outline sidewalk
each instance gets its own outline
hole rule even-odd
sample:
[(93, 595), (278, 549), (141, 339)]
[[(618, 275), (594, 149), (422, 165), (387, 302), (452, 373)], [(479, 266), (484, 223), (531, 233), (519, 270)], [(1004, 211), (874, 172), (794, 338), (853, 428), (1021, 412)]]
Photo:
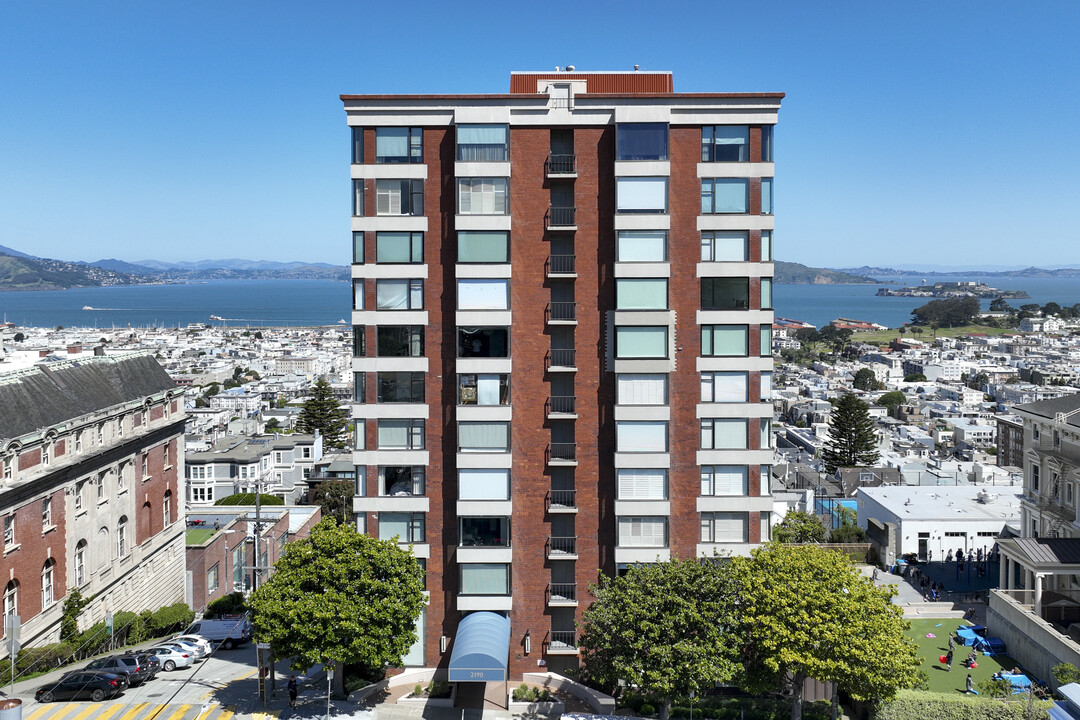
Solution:
[[(962, 606), (956, 603), (944, 601), (927, 601), (924, 597), (921, 589), (916, 587), (909, 579), (883, 571), (878, 568), (878, 578), (875, 584), (880, 587), (891, 585), (897, 586), (897, 594), (893, 599), (893, 603), (902, 607), (905, 618), (961, 618), (970, 607), (976, 609), (976, 617), (973, 622), (981, 624), (985, 621), (986, 603), (967, 603)], [(871, 577), (876, 566), (866, 565), (859, 568), (865, 576)]]

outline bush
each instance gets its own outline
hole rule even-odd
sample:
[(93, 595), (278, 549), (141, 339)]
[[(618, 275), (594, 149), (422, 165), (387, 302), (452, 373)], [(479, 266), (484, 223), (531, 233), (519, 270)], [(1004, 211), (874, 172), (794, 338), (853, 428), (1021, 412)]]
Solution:
[(644, 702), (640, 704), (638, 712), (639, 712), (644, 716), (651, 716), (655, 715), (656, 711), (653, 705)]
[(997, 698), (1009, 698), (1012, 694), (1012, 686), (1007, 680), (1001, 679), (989, 679), (978, 682), (978, 687), (980, 694), (985, 696)]
[[(225, 497), (215, 502), (215, 506), (255, 505), (255, 493), (240, 493)], [(284, 505), (285, 503), (283, 499), (277, 496), (265, 494), (260, 494), (260, 505)]]
[(421, 684), (416, 684), (411, 694), (415, 697), (420, 697), (423, 695), (424, 689)]
[(125, 610), (114, 614), (114, 634), (117, 646), (139, 643), (147, 639), (145, 623), (140, 615)]
[(430, 681), (427, 687), (427, 693), (429, 698), (450, 698), (452, 691), (450, 684), (444, 681)]
[(551, 702), (555, 700), (553, 694), (546, 688), (539, 689), (523, 683), (513, 690), (513, 700), (517, 702)]
[(145, 621), (147, 631), (151, 637), (160, 637), (181, 631), (190, 625), (194, 618), (194, 613), (185, 603), (181, 602), (169, 606), (163, 607), (152, 613)]
[[(962, 695), (954, 695), (906, 690), (900, 692), (895, 700), (879, 708), (876, 715), (876, 720), (921, 720), (932, 717), (936, 720), (1025, 720), (1026, 701), (1009, 702), (980, 696)], [(1052, 704), (1046, 701), (1035, 701), (1036, 717), (1042, 719), (1048, 717), (1047, 708)]]
[(210, 603), (203, 616), (207, 619), (217, 619), (227, 615), (238, 614), (246, 612), (247, 608), (245, 603), (244, 594), (241, 592), (234, 592)]

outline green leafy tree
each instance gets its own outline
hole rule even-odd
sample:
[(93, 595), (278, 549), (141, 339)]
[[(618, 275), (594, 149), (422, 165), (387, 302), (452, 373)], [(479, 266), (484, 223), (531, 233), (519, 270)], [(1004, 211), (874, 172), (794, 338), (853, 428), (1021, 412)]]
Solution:
[(973, 297), (936, 299), (916, 308), (912, 311), (913, 322), (919, 325), (946, 327), (958, 327), (971, 323), (974, 317), (981, 312), (978, 298)]
[(892, 698), (898, 690), (918, 684), (921, 659), (916, 644), (904, 635), (909, 624), (902, 618), (902, 610), (890, 601), (895, 592), (892, 587), (879, 588), (852, 565), (844, 554), (811, 545), (782, 545), (774, 543), (753, 551), (750, 557), (734, 557), (731, 562), (738, 582), (740, 596), (735, 628), (742, 649), (744, 674), (739, 679), (743, 688), (756, 693), (778, 690), (786, 686), (793, 694), (792, 720), (801, 719), (804, 679), (809, 678), (836, 683), (837, 689), (860, 701), (884, 701)]
[(893, 391), (882, 394), (877, 400), (877, 404), (887, 407), (891, 413), (898, 407), (907, 401), (906, 396), (900, 391)]
[(312, 492), (311, 503), (321, 507), (323, 516), (341, 519), (346, 522), (352, 522), (356, 519), (352, 509), (352, 500), (355, 494), (355, 486), (352, 480), (325, 480), (317, 485)]
[(826, 535), (826, 528), (819, 517), (809, 512), (792, 510), (787, 513), (784, 518), (773, 530), (773, 538), (779, 543), (820, 543), (825, 541)]
[(992, 312), (1009, 312), (1013, 311), (1013, 307), (1009, 306), (1005, 298), (999, 297), (994, 299), (990, 302), (989, 309)]
[(820, 335), (822, 340), (832, 346), (834, 352), (841, 353), (848, 345), (854, 333), (851, 329), (847, 328), (842, 329), (830, 324), (821, 328)]
[(821, 341), (822, 339), (821, 333), (815, 328), (799, 328), (794, 333), (797, 340), (804, 345), (813, 345)]
[(853, 386), (857, 389), (865, 391), (878, 390), (878, 383), (875, 373), (869, 368), (860, 368), (856, 373), (853, 382)]
[(293, 669), (303, 669), (319, 663), (361, 664), (372, 667), (399, 666), (406, 652), (417, 640), (415, 625), (424, 607), (424, 572), (411, 553), (390, 540), (380, 540), (361, 533), (328, 517), (314, 527), (309, 537), (286, 545), (284, 555), (276, 562), (274, 575), (249, 597), (257, 641), (269, 643), (275, 658), (291, 658)]
[(866, 539), (865, 531), (857, 523), (857, 511), (849, 507), (837, 506), (835, 514), (839, 521), (838, 526), (831, 529), (829, 535), (829, 542), (834, 543), (863, 543)]
[(1058, 685), (1080, 682), (1080, 669), (1069, 663), (1060, 663), (1052, 667), (1051, 671)]
[(582, 676), (599, 687), (614, 691), (620, 680), (663, 699), (660, 709), (660, 720), (668, 720), (673, 697), (686, 697), (690, 692), (700, 693), (734, 676), (733, 643), (728, 631), (734, 621), (735, 598), (732, 577), (726, 562), (672, 559), (668, 561), (633, 566), (622, 578), (601, 577), (599, 583), (589, 587), (595, 599), (583, 614), (578, 644), (581, 649)]
[(78, 588), (71, 588), (64, 602), (60, 630), (60, 641), (64, 642), (79, 635), (78, 620), (84, 608), (90, 603), (90, 599), (83, 596)]
[(25, 334), (21, 332), (16, 332), (13, 337), (13, 341), (18, 343), (19, 342), (23, 342), (25, 339)]
[(829, 434), (822, 452), (822, 458), (829, 473), (834, 473), (838, 467), (863, 467), (873, 465), (879, 458), (875, 425), (869, 414), (867, 404), (852, 394), (846, 393), (834, 404), (830, 418)]
[(904, 379), (905, 382), (925, 382), (927, 379), (925, 375), (921, 373), (914, 373), (905, 376)]
[(275, 417), (268, 420), (265, 425), (265, 429), (268, 431), (277, 430), (280, 426), (279, 419)]
[(322, 434), (325, 447), (333, 449), (344, 449), (346, 445), (348, 421), (348, 411), (339, 404), (328, 381), (324, 378), (319, 378), (314, 385), (312, 394), (305, 402), (295, 424), (296, 433), (313, 434), (318, 431)]

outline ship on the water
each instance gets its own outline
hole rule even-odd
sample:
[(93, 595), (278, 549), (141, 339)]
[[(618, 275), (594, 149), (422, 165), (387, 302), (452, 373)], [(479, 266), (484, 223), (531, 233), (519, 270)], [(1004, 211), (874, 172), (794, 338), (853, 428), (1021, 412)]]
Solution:
[(875, 295), (886, 297), (910, 297), (951, 298), (972, 297), (993, 299), (997, 298), (1020, 299), (1030, 298), (1029, 294), (1022, 290), (1005, 290), (992, 287), (979, 281), (965, 281), (961, 282), (942, 282), (933, 284), (899, 288), (880, 287)]

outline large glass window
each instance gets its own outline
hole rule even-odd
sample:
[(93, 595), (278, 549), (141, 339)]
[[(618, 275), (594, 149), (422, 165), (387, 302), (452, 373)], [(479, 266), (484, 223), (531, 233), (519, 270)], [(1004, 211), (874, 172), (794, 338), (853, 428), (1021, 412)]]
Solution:
[(654, 374), (617, 374), (617, 404), (624, 405), (665, 405), (669, 402), (667, 396), (668, 378), (667, 374), (658, 373)]
[(489, 406), (509, 404), (509, 375), (503, 374), (459, 374), (458, 379), (458, 402), (462, 405), (484, 405)]
[(748, 248), (749, 244), (748, 233), (744, 231), (709, 231), (701, 233), (701, 261), (708, 262), (744, 261), (749, 260)]
[(748, 402), (748, 372), (730, 371), (732, 372), (701, 372), (701, 403), (737, 403)]
[(353, 390), (353, 402), (366, 403), (366, 373), (362, 372), (354, 372), (353, 375), (354, 379)]
[(749, 160), (749, 127), (744, 125), (722, 126), (703, 126), (702, 131), (702, 162), (744, 162)]
[(365, 306), (365, 280), (361, 279), (353, 279), (353, 310), (363, 310)]
[(457, 283), (458, 301), (458, 310), (505, 310), (509, 308), (509, 279), (459, 279)]
[(363, 141), (363, 128), (359, 127), (351, 127), (351, 162), (354, 164), (359, 164), (364, 162)]
[(459, 469), (458, 474), (458, 500), (507, 500), (510, 496), (510, 469)]
[(759, 449), (766, 449), (772, 447), (772, 443), (771, 420), (762, 418), (759, 422), (759, 428), (760, 432), (759, 441)]
[(458, 357), (509, 357), (509, 328), (503, 327), (458, 327)]
[(380, 357), (424, 357), (424, 326), (380, 326), (376, 326), (376, 355)]
[(423, 279), (379, 279), (376, 283), (376, 310), (423, 310)]
[(508, 195), (508, 178), (458, 178), (458, 213), (464, 215), (468, 214), (491, 215), (507, 215), (509, 210)]
[(772, 329), (771, 325), (761, 325), (759, 329), (760, 335), (760, 340), (759, 355), (763, 357), (772, 355)]
[(661, 469), (618, 469), (618, 500), (667, 500), (667, 470)]
[(772, 397), (772, 372), (760, 372), (760, 399), (762, 402), (771, 401)]
[(669, 159), (668, 144), (668, 125), (664, 123), (619, 123), (616, 129), (617, 161), (663, 161)]
[(668, 542), (667, 535), (668, 519), (664, 517), (619, 517), (618, 522), (618, 545), (625, 547), (667, 547)]
[(375, 129), (376, 137), (376, 163), (423, 163), (423, 154), (422, 128), (388, 127), (383, 127)]
[(669, 349), (668, 344), (668, 326), (620, 326), (616, 329), (616, 357), (620, 359), (668, 358)]
[(412, 419), (379, 419), (377, 427), (377, 437), (378, 449), (396, 449), (423, 450), (425, 446), (425, 420), (418, 418)]
[(701, 310), (744, 310), (749, 308), (749, 279), (745, 277), (738, 278), (720, 277), (701, 278), (700, 285), (700, 291)]
[(510, 564), (478, 563), (459, 563), (460, 577), (459, 594), (464, 595), (510, 595)]
[(399, 543), (423, 543), (425, 539), (425, 513), (421, 512), (413, 513), (402, 513), (382, 512), (379, 516), (379, 538), (383, 540), (390, 540), (396, 538)]
[(762, 137), (761, 144), (761, 162), (773, 162), (774, 134), (774, 126), (770, 125), (766, 125), (761, 128)]
[(459, 545), (464, 546), (497, 547), (510, 547), (510, 518), (504, 517), (461, 517), (459, 521)]
[(380, 494), (387, 496), (424, 496), (424, 466), (379, 466), (378, 471), (378, 486)]
[(668, 212), (668, 177), (622, 177), (616, 179), (617, 207), (617, 213), (658, 213), (662, 214)]
[(458, 434), (459, 452), (507, 452), (509, 448), (509, 423), (503, 422), (459, 422), (458, 427)]
[(617, 235), (617, 242), (616, 261), (621, 262), (667, 262), (667, 233), (663, 231), (619, 231)]
[(378, 388), (377, 403), (424, 403), (424, 384), (425, 372), (381, 372), (376, 375)]
[(457, 263), (509, 263), (509, 233), (500, 231), (457, 231), (458, 249)]
[(457, 144), (457, 160), (471, 162), (504, 162), (508, 160), (508, 141), (509, 129), (507, 125), (487, 124), (460, 124), (456, 126)]
[(732, 356), (746, 356), (748, 352), (748, 325), (704, 325), (701, 327), (702, 339), (701, 355), (707, 357)]
[(352, 215), (356, 217), (360, 217), (364, 216), (364, 179), (354, 179), (352, 182)]
[(664, 421), (617, 421), (616, 426), (616, 452), (641, 452), (662, 453), (668, 451), (668, 423)]
[(376, 237), (376, 262), (393, 264), (414, 263), (424, 263), (424, 232), (377, 232)]
[(418, 216), (424, 214), (424, 179), (377, 179), (376, 184), (376, 202), (378, 215), (409, 215)]
[(761, 298), (760, 307), (763, 309), (771, 309), (773, 306), (773, 294), (772, 292), (773, 278), (761, 278), (760, 283), (760, 292)]
[(748, 466), (734, 465), (701, 466), (701, 496), (717, 496), (746, 495), (748, 491)]
[(616, 310), (666, 310), (668, 306), (668, 280), (664, 278), (617, 278), (616, 283)]
[(747, 541), (747, 514), (734, 512), (707, 512), (701, 514), (701, 526), (700, 543), (742, 543)]
[(701, 180), (701, 214), (743, 214), (748, 212), (748, 180), (744, 178), (706, 178)]
[(761, 231), (761, 261), (772, 261), (772, 231)]
[(364, 232), (352, 232), (353, 244), (353, 258), (352, 262), (355, 264), (363, 264), (365, 261), (364, 238)]
[(701, 429), (701, 449), (706, 450), (717, 450), (746, 449), (748, 441), (746, 419), (719, 418), (703, 418), (700, 423)]
[(354, 326), (352, 335), (353, 347), (353, 357), (366, 357), (366, 326)]
[(773, 178), (761, 178), (761, 214), (765, 215), (769, 215), (773, 214), (773, 202), (774, 198), (773, 189)]

